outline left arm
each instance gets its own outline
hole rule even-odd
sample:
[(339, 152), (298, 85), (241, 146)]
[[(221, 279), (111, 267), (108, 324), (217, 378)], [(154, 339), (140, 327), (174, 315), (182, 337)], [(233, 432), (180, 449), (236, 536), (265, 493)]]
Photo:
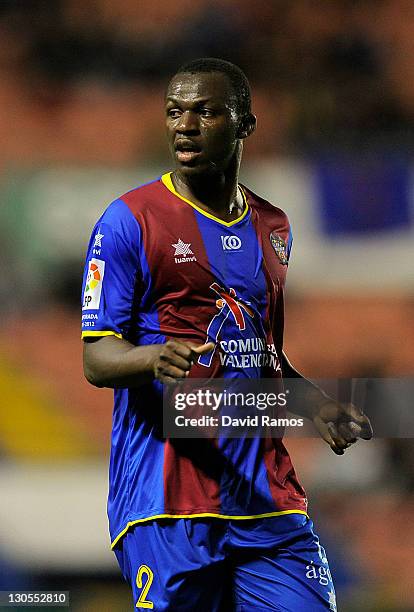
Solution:
[(301, 383), (293, 398), (294, 408), (295, 413), (311, 420), (321, 436), (336, 454), (343, 455), (345, 450), (359, 438), (368, 439), (372, 438), (372, 429), (369, 419), (361, 410), (351, 403), (339, 403), (328, 396), (324, 391), (301, 375), (291, 364), (283, 351), (282, 354), (282, 369), (283, 377), (301, 379)]

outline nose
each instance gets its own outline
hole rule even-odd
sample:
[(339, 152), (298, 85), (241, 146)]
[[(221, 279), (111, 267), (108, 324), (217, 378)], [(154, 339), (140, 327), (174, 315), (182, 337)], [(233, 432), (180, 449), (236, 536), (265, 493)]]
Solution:
[(180, 119), (176, 127), (176, 131), (180, 133), (186, 134), (191, 133), (198, 133), (199, 131), (198, 117), (196, 113), (191, 110), (186, 110), (181, 114)]

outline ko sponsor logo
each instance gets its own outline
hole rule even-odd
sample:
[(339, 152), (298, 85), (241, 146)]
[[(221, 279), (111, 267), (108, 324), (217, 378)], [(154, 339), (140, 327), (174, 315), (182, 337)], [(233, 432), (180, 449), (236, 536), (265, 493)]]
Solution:
[(221, 239), (223, 250), (232, 251), (238, 250), (241, 248), (242, 244), (240, 238), (234, 235), (230, 236), (223, 236), (222, 234)]

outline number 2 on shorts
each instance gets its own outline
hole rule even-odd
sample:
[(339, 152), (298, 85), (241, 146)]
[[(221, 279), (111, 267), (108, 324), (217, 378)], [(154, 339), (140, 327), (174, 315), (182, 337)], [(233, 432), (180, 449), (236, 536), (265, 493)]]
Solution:
[[(154, 606), (153, 602), (146, 599), (149, 590), (153, 580), (154, 575), (151, 569), (146, 565), (141, 565), (138, 569), (136, 580), (136, 584), (139, 589), (142, 589), (141, 593), (136, 604), (136, 608), (154, 609)], [(143, 577), (144, 573), (147, 577), (145, 584), (143, 584)]]

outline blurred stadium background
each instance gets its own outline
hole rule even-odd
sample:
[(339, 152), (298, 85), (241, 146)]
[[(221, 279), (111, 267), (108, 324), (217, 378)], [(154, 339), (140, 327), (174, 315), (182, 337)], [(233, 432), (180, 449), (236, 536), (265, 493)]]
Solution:
[[(0, 384), (0, 589), (71, 590), (71, 611), (129, 610), (130, 596), (109, 549), (105, 510), (112, 392), (91, 388), (82, 377), (79, 296), (84, 254), (91, 227), (102, 210), (114, 197), (170, 168), (163, 132), (163, 94), (169, 75), (185, 61), (201, 56), (219, 56), (243, 66), (252, 84), (259, 131), (245, 146), (243, 181), (288, 211), (294, 231), (294, 245), (288, 281), (286, 349), (294, 364), (312, 377), (366, 376), (395, 377), (414, 375), (414, 2), (410, 0), (216, 0), (117, 0), (0, 0), (0, 240)], [(320, 440), (289, 440), (294, 462), (310, 496), (310, 512), (327, 547), (337, 587), (339, 611), (405, 612), (414, 609), (412, 582), (414, 535), (414, 447), (411, 440), (380, 439), (355, 446), (345, 457), (335, 457)]]

